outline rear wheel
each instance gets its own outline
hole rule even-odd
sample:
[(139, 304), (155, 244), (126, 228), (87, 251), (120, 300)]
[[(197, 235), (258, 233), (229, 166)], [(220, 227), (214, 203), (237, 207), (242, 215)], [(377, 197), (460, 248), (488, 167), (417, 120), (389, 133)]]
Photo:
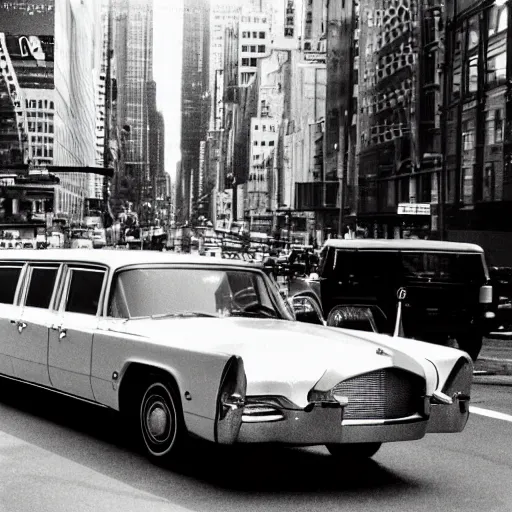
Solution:
[(361, 443), (339, 444), (327, 444), (326, 447), (330, 453), (334, 456), (345, 459), (361, 459), (370, 458), (377, 453), (383, 443), (374, 442), (376, 443)]

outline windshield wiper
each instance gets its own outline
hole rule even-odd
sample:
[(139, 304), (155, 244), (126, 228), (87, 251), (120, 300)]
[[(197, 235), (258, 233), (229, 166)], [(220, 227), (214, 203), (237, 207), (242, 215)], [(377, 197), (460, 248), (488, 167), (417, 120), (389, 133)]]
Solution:
[(150, 316), (151, 319), (172, 318), (198, 318), (196, 317), (220, 318), (216, 315), (202, 312), (186, 311), (187, 312), (171, 313), (165, 313), (153, 315)]

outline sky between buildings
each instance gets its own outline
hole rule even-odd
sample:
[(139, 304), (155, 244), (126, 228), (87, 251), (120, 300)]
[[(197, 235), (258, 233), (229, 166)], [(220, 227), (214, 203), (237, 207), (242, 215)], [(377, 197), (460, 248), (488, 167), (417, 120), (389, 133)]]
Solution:
[(173, 181), (175, 177), (176, 164), (180, 159), (180, 136), (181, 114), (180, 100), (181, 94), (182, 29), (183, 0), (154, 0), (154, 79), (157, 84), (157, 101), (158, 109), (163, 113), (165, 121), (165, 170), (170, 174)]

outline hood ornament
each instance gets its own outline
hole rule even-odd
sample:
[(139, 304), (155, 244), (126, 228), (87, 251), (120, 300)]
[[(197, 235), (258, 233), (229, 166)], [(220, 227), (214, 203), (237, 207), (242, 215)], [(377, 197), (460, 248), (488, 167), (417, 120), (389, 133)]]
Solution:
[(376, 354), (379, 355), (387, 356), (391, 357), (392, 354), (379, 347), (376, 351)]

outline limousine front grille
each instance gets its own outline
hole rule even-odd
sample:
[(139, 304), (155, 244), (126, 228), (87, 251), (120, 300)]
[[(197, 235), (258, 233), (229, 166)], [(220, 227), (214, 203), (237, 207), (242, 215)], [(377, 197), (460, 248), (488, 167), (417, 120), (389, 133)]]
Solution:
[(341, 382), (334, 387), (332, 392), (348, 398), (348, 404), (345, 408), (343, 418), (347, 420), (380, 420), (401, 418), (410, 416), (422, 410), (422, 398), (425, 393), (425, 383), (424, 379), (404, 370), (396, 369), (382, 369), (355, 377)]

